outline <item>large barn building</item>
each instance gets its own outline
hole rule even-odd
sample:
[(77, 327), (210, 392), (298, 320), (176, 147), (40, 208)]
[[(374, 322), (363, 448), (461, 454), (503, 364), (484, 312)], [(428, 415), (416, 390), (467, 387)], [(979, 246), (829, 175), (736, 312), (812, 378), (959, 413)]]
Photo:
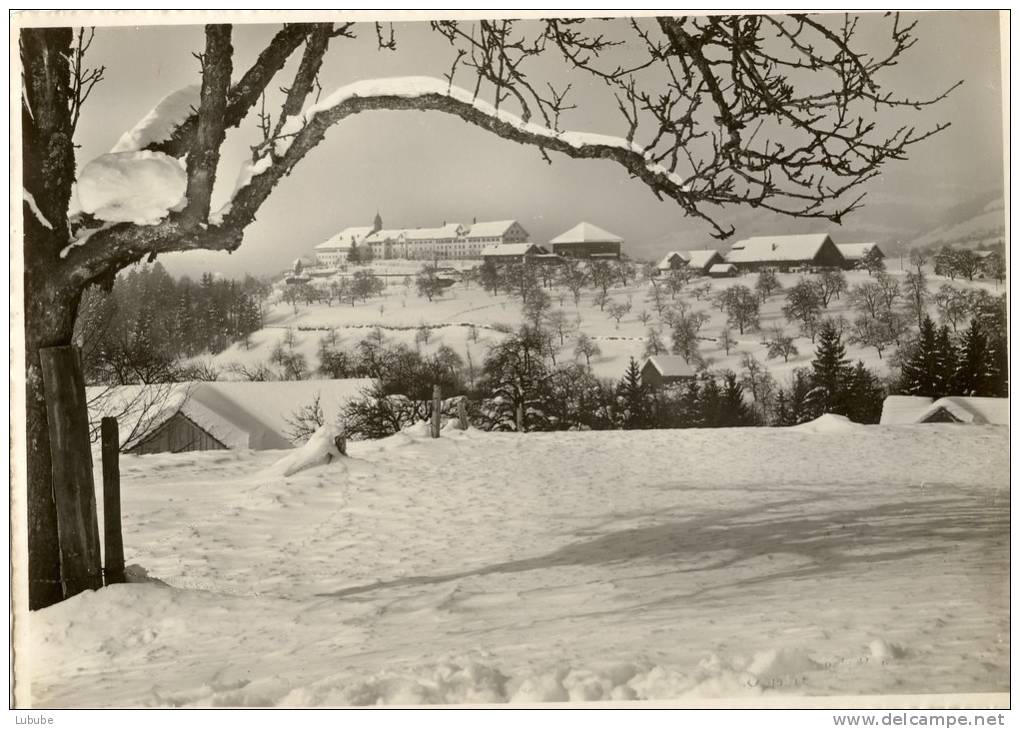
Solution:
[(623, 238), (587, 222), (581, 222), (572, 228), (557, 236), (550, 241), (552, 252), (564, 257), (579, 258), (619, 258), (624, 240)]
[(770, 269), (785, 271), (798, 268), (842, 268), (845, 264), (845, 259), (828, 234), (810, 234), (806, 235), (766, 236), (753, 237), (734, 243), (730, 251), (725, 257), (725, 261), (734, 265), (743, 272)]

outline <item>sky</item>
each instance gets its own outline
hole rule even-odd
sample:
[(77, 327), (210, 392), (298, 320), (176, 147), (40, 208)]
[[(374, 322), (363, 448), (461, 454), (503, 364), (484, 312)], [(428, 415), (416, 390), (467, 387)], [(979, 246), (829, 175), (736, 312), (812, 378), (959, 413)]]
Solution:
[[(233, 253), (192, 252), (160, 257), (170, 273), (195, 276), (206, 270), (232, 276), (277, 273), (343, 227), (369, 224), (378, 210), (386, 227), (428, 227), (454, 221), (517, 219), (539, 244), (585, 220), (622, 236), (632, 257), (652, 259), (673, 248), (719, 247), (706, 225), (686, 217), (676, 203), (660, 201), (616, 163), (553, 156), (549, 165), (535, 148), (519, 146), (442, 113), (366, 112), (343, 121), (281, 183), (246, 232), (241, 248)], [(830, 232), (836, 242), (905, 240), (935, 227), (949, 211), (978, 197), (1002, 194), (1002, 137), (998, 15), (991, 12), (930, 12), (906, 17), (919, 19), (917, 43), (887, 77), (890, 88), (914, 98), (935, 95), (959, 80), (965, 83), (937, 107), (914, 116), (921, 127), (938, 120), (951, 122), (949, 129), (915, 148), (909, 160), (892, 163), (866, 187), (868, 203), (841, 227), (817, 222), (778, 219), (745, 209), (727, 210), (720, 218), (738, 227), (734, 238), (778, 232)], [(79, 166), (106, 152), (165, 95), (183, 86), (200, 82), (198, 62), (192, 55), (205, 44), (201, 25), (98, 28), (87, 62), (106, 67), (105, 78), (86, 103), (76, 136)], [(356, 25), (357, 39), (334, 39), (320, 77), (325, 90), (359, 79), (405, 75), (443, 75), (454, 57), (448, 43), (422, 23), (396, 23), (397, 51), (378, 51), (373, 25)], [(534, 63), (534, 76), (561, 86), (570, 81), (579, 108), (564, 115), (562, 127), (620, 135), (627, 131), (611, 97), (577, 73), (568, 73), (557, 59), (541, 57)], [(227, 135), (213, 204), (224, 201), (234, 187), (237, 171), (257, 137), (254, 117)], [(233, 36), (235, 81), (277, 30), (278, 24), (235, 25)], [(886, 21), (869, 14), (862, 23), (862, 43)], [(287, 85), (297, 63), (290, 64), (274, 80), (273, 89)], [(613, 60), (635, 58), (637, 49), (626, 45), (613, 50)], [(605, 31), (611, 35), (626, 30), (609, 23)]]

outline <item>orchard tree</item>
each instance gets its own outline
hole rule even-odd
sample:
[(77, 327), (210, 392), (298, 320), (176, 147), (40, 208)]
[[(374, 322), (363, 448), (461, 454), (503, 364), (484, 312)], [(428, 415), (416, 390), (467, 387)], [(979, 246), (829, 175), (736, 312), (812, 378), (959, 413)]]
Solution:
[(869, 249), (857, 264), (856, 268), (867, 271), (869, 275), (873, 276), (878, 273), (885, 271), (885, 264), (884, 257), (877, 246)]
[(758, 294), (762, 303), (763, 303), (773, 294), (783, 289), (774, 271), (765, 269), (761, 271), (758, 276), (755, 286), (755, 290)]
[(729, 323), (736, 326), (741, 335), (745, 333), (745, 329), (754, 329), (758, 327), (760, 302), (756, 295), (748, 287), (741, 285), (736, 285), (726, 290), (725, 309)]
[[(449, 69), (443, 78), (363, 80), (320, 96), (322, 66), (330, 45), (355, 36), (363, 26), (347, 23), (287, 23), (274, 34), (247, 68), (235, 68), (232, 25), (207, 25), (196, 76), (201, 85), (183, 114), (159, 134), (130, 133), (119, 149), (76, 170), (74, 133), (89, 93), (103, 74), (81, 62), (91, 36), (68, 27), (21, 28), (19, 33), (22, 152), (15, 183), (22, 194), (24, 266), (28, 492), (29, 606), (36, 610), (63, 598), (40, 348), (71, 345), (74, 321), (83, 292), (92, 284), (110, 285), (118, 271), (138, 261), (179, 250), (235, 251), (271, 192), (338, 123), (364, 112), (413, 110), (443, 113), (541, 153), (612, 161), (662, 199), (673, 200), (687, 215), (707, 221), (719, 238), (734, 232), (711, 217), (717, 206), (746, 204), (785, 215), (838, 223), (862, 205), (862, 185), (946, 124), (879, 124), (877, 109), (920, 109), (945, 97), (907, 98), (887, 86), (887, 76), (915, 42), (914, 25), (894, 16), (868, 21), (886, 23), (889, 33), (881, 51), (858, 37), (856, 18), (794, 15), (686, 16), (612, 20), (585, 19), (436, 21), (429, 27), (451, 45)], [(559, 63), (572, 73), (600, 83), (573, 86), (615, 96), (626, 128), (625, 139), (560, 134), (570, 109), (585, 103), (564, 89), (538, 82), (530, 70), (544, 63)], [(226, 132), (257, 116), (259, 138), (247, 140), (252, 154), (228, 203), (217, 211), (210, 207)], [(83, 204), (80, 216), (68, 214), (74, 179), (82, 190), (111, 170), (121, 173), (125, 184)], [(148, 188), (155, 170), (170, 183), (146, 216), (121, 215), (129, 192)], [(623, 33), (635, 55), (621, 63), (617, 47)], [(375, 26), (380, 45), (397, 52), (398, 44)], [(283, 97), (274, 113), (263, 105), (267, 95)], [(291, 80), (276, 79), (285, 66), (295, 70)], [(773, 143), (782, 127), (783, 146)]]
[(819, 286), (814, 282), (807, 279), (802, 279), (787, 291), (786, 304), (781, 308), (786, 319), (791, 323), (798, 323), (803, 333), (811, 337), (813, 342), (821, 315), (822, 305)]

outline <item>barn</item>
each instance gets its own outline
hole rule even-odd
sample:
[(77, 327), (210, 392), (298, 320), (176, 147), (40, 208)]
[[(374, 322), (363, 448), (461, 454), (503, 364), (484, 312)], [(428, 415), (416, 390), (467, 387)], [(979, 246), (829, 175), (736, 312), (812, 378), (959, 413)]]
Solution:
[(552, 239), (550, 243), (553, 252), (565, 257), (583, 258), (600, 257), (619, 258), (621, 254), (621, 248), (624, 242), (623, 238), (587, 222), (582, 222)]
[(345, 404), (371, 385), (368, 379), (312, 380), (277, 382), (195, 382), (164, 385), (137, 385), (107, 388), (97, 387), (87, 388), (91, 422), (97, 422), (106, 415), (117, 416), (123, 452), (132, 454), (167, 453), (208, 450), (239, 449), (267, 450), (292, 448), (294, 444), (289, 435), (293, 427), (289, 422), (297, 409), (310, 404), (318, 397), (325, 422), (334, 422)]
[(797, 268), (841, 268), (845, 266), (845, 259), (828, 234), (810, 234), (805, 235), (769, 236), (752, 237), (735, 243), (725, 258), (726, 262), (734, 264), (741, 271), (759, 271), (763, 269), (771, 269), (786, 271)]
[(1009, 425), (1009, 398), (949, 396), (934, 400), (930, 397), (914, 396), (890, 396), (885, 399), (879, 424), (892, 425), (923, 423), (958, 423), (980, 425)]
[(654, 388), (684, 382), (694, 379), (696, 374), (693, 368), (681, 355), (654, 355), (646, 360), (641, 369), (641, 382), (647, 386)]

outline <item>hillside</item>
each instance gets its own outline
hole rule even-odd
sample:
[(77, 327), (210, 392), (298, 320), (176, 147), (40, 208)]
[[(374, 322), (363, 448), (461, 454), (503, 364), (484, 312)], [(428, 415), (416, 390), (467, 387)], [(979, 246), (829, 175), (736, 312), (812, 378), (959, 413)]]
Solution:
[[(291, 332), (294, 339), (293, 351), (303, 354), (311, 371), (318, 366), (317, 352), (320, 339), (334, 330), (339, 347), (350, 350), (375, 327), (381, 327), (391, 343), (402, 342), (432, 353), (442, 344), (450, 347), (478, 372), (490, 346), (506, 336), (499, 331), (518, 327), (522, 320), (520, 303), (502, 292), (494, 296), (475, 285), (457, 284), (431, 303), (415, 295), (413, 289), (394, 282), (381, 296), (355, 305), (298, 304), (296, 308), (277, 299), (270, 306), (266, 327), (252, 335), (249, 348), (237, 343), (212, 358), (202, 358), (221, 370), (223, 377), (232, 377), (230, 366), (266, 362), (273, 348)], [(618, 324), (594, 303), (594, 291), (587, 289), (576, 307), (568, 290), (554, 287), (550, 291), (554, 310), (563, 310), (572, 326), (557, 354), (557, 362), (575, 361), (574, 348), (578, 334), (584, 333), (595, 340), (601, 352), (590, 360), (594, 375), (615, 380), (622, 376), (630, 357), (642, 359), (648, 326), (659, 327), (668, 347), (670, 329), (660, 321), (648, 297), (650, 286), (647, 282), (632, 282), (629, 286), (610, 289), (612, 300), (632, 303), (632, 309)], [(698, 299), (691, 295), (691, 288), (708, 284), (712, 293), (737, 284), (754, 287), (755, 273), (731, 279), (694, 279), (682, 296), (693, 311), (703, 311), (709, 318), (700, 332), (700, 353), (712, 369), (739, 371), (742, 356), (748, 352), (766, 365), (781, 385), (794, 368), (809, 365), (815, 348), (808, 336), (796, 336), (797, 353), (787, 361), (780, 359), (767, 360), (767, 349), (762, 334), (779, 325), (790, 335), (799, 334), (781, 313), (786, 298), (782, 292), (769, 298), (761, 307), (761, 331), (739, 333), (734, 327), (731, 331), (738, 344), (727, 354), (717, 340), (726, 323), (726, 316), (705, 297)], [(888, 371), (888, 350), (881, 358), (874, 349), (848, 344), (847, 355), (884, 374)], [(831, 302), (825, 314), (853, 319), (855, 315), (844, 296)], [(953, 284), (961, 289), (982, 288), (997, 294), (995, 282), (957, 281)], [(423, 325), (431, 329), (428, 343), (415, 345), (416, 330)], [(850, 287), (869, 278), (865, 272), (846, 272)], [(778, 274), (783, 287), (788, 288), (798, 281), (800, 274)], [(890, 274), (903, 276), (898, 259), (889, 260)], [(931, 277), (932, 290), (949, 279)], [(644, 311), (651, 317), (647, 326), (638, 319)]]
[(931, 248), (936, 249), (946, 246), (974, 249), (1001, 246), (1005, 238), (1005, 218), (1004, 201), (1000, 196), (996, 196), (975, 210), (975, 205), (965, 206), (957, 209), (954, 218), (918, 237), (910, 241), (909, 248)]

